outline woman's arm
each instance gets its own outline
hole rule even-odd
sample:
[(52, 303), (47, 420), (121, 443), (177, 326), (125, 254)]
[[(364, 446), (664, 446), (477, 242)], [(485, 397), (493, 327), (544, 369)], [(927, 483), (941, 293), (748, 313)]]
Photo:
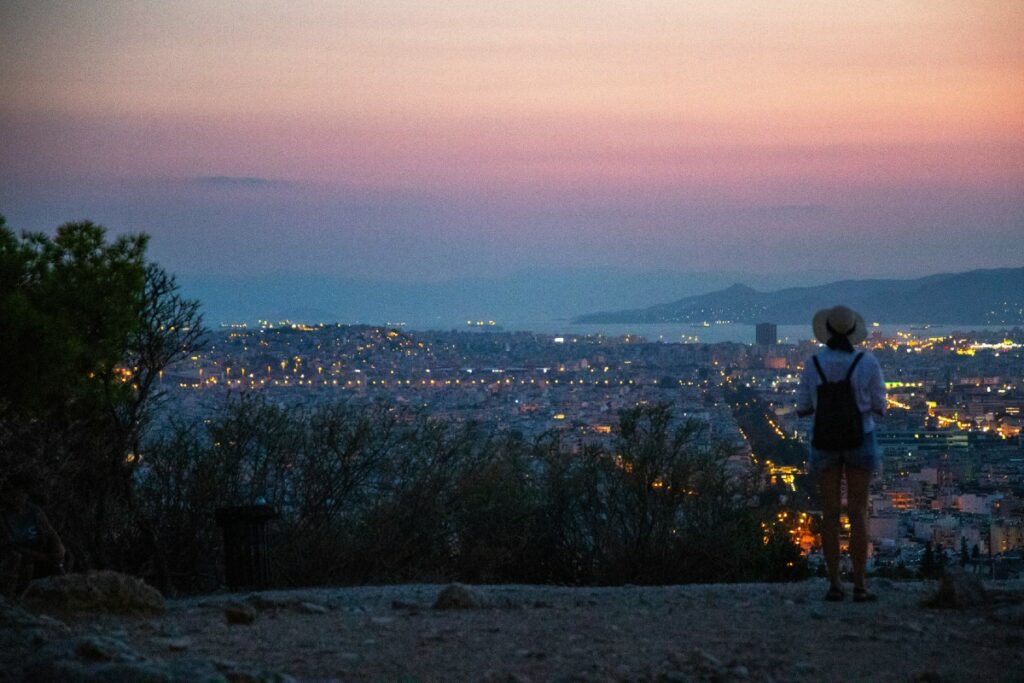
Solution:
[(887, 397), (883, 378), (880, 365), (876, 358), (874, 363), (868, 385), (868, 389), (871, 400), (871, 412), (883, 418), (887, 408)]

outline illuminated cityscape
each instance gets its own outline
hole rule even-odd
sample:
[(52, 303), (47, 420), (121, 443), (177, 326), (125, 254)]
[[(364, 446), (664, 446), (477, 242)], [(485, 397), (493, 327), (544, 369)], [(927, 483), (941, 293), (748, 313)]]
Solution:
[[(762, 345), (652, 342), (642, 337), (504, 332), (492, 320), (471, 320), (463, 330), (421, 332), (389, 327), (261, 322), (259, 326), (230, 325), (213, 334), (206, 350), (166, 370), (160, 382), (182, 409), (201, 413), (233, 394), (256, 391), (286, 405), (336, 401), (367, 403), (380, 401), (424, 411), (443, 420), (481, 423), (534, 438), (554, 429), (576, 448), (588, 443), (613, 443), (619, 409), (645, 402), (671, 404), (677, 421), (695, 420), (703, 426), (698, 438), (732, 444), (729, 469), (737, 476), (756, 476), (763, 495), (785, 505), (777, 520), (813, 562), (818, 559), (814, 498), (809, 495), (806, 465), (809, 420), (796, 417), (795, 391), (802, 364), (816, 349), (813, 343)], [(865, 345), (880, 359), (887, 382), (889, 409), (878, 436), (885, 460), (883, 473), (872, 486), (870, 529), (873, 567), (880, 571), (917, 567), (926, 543), (942, 548), (951, 560), (965, 548), (980, 572), (1019, 572), (1024, 536), (1024, 453), (1020, 437), (1024, 407), (1024, 333), (1016, 331), (928, 337), (905, 331), (886, 339), (876, 332)]]
[(5, 95), (0, 105), (0, 681), (442, 681), (600, 683), (1024, 680), (1024, 1), (754, 2), (719, 0), (448, 2), (153, 0), (81, 2), (0, 1)]

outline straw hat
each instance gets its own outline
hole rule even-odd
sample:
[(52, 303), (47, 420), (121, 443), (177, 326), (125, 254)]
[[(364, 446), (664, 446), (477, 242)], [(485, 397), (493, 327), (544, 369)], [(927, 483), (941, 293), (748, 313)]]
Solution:
[(813, 317), (812, 326), (814, 335), (819, 342), (826, 343), (833, 333), (829, 328), (835, 332), (847, 336), (851, 344), (855, 345), (867, 339), (867, 331), (866, 324), (862, 316), (846, 306), (838, 305), (832, 308), (820, 310)]

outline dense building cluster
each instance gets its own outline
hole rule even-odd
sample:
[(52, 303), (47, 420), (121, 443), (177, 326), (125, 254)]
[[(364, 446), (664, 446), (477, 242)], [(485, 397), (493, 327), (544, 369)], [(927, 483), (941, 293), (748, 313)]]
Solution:
[[(796, 417), (795, 394), (800, 371), (815, 345), (656, 343), (632, 336), (556, 335), (501, 331), (484, 324), (466, 331), (414, 332), (387, 327), (266, 323), (254, 328), (234, 326), (214, 334), (204, 351), (166, 370), (161, 381), (182, 410), (200, 412), (232, 393), (257, 391), (282, 404), (329, 401), (388, 402), (422, 410), (445, 420), (479, 422), (534, 438), (553, 429), (569, 443), (610, 442), (614, 437), (619, 409), (643, 402), (671, 403), (677, 421), (696, 420), (705, 425), (700, 438), (734, 445), (733, 465), (762, 477), (765, 491), (791, 504), (794, 539), (813, 555), (815, 543), (808, 523), (815, 505), (805, 473), (809, 420)], [(875, 483), (871, 504), (871, 533), (875, 566), (919, 566), (927, 546), (967, 560), (986, 571), (1020, 572), (1020, 551), (1024, 546), (1024, 452), (1020, 433), (1024, 407), (1024, 335), (1014, 331), (997, 335), (965, 333), (936, 339), (906, 331), (888, 339), (875, 334), (866, 344), (881, 361), (887, 382), (890, 409), (878, 433), (886, 468)]]

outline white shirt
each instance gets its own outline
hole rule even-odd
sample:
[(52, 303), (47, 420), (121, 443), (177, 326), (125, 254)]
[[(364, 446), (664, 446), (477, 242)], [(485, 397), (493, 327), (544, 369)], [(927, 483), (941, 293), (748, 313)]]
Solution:
[[(817, 354), (822, 371), (830, 382), (841, 381), (845, 376), (851, 363), (858, 353), (864, 353), (850, 379), (855, 398), (863, 417), (863, 427), (865, 434), (875, 429), (873, 415), (884, 415), (887, 405), (885, 387), (879, 362), (870, 352), (855, 349), (853, 354), (824, 347)], [(797, 395), (797, 411), (803, 415), (814, 411), (817, 398), (817, 388), (822, 382), (812, 358), (808, 359), (800, 379)]]

